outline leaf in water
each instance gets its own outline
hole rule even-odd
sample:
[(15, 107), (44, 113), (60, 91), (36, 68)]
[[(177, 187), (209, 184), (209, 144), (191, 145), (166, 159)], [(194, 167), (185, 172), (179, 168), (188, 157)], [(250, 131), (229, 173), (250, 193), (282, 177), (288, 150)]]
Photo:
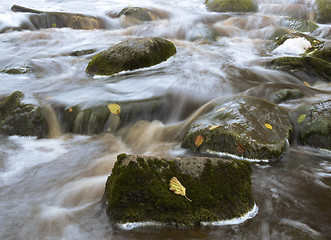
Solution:
[(71, 107), (67, 110), (70, 112), (74, 111), (73, 110), (73, 108)]
[(221, 126), (221, 124), (218, 125), (214, 126), (212, 126), (208, 129), (211, 131)]
[(205, 138), (201, 135), (198, 135), (195, 139), (195, 146), (198, 147), (203, 143), (204, 139)]
[(272, 127), (270, 124), (266, 123), (265, 126), (269, 129), (270, 129), (271, 131)]
[(307, 81), (305, 81), (303, 82), (305, 86), (310, 87), (311, 87), (311, 83), (310, 85)]
[(56, 23), (52, 23), (52, 28), (56, 28), (57, 26), (57, 24)]
[(175, 193), (175, 194), (183, 196), (189, 201), (191, 202), (193, 201), (188, 198), (187, 199), (186, 192), (186, 188), (180, 183), (176, 177), (172, 177), (172, 179), (170, 181), (169, 185), (169, 189)]
[(298, 124), (302, 122), (306, 117), (306, 114), (301, 114), (297, 120)]
[(242, 144), (238, 142), (237, 145), (237, 149), (240, 154), (243, 154), (244, 153), (246, 149)]
[(120, 110), (121, 110), (120, 106), (117, 104), (108, 104), (108, 109), (109, 107), (110, 112), (116, 115), (120, 114)]

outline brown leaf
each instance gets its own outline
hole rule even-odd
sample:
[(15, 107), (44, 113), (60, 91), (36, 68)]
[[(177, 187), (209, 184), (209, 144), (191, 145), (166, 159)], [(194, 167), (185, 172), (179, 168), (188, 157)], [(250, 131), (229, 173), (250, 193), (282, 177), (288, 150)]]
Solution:
[(246, 149), (241, 143), (237, 142), (237, 149), (240, 154), (243, 154), (244, 153)]
[(195, 139), (195, 146), (198, 147), (203, 143), (204, 139), (205, 138), (201, 135), (198, 135)]

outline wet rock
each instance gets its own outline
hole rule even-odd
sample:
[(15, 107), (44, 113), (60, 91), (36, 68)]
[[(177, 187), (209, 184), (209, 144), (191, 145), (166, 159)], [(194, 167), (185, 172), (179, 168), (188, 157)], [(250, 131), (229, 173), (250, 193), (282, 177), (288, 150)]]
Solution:
[(258, 8), (257, 4), (255, 0), (205, 0), (205, 5), (209, 11), (222, 12), (256, 12)]
[(189, 32), (188, 30), (187, 38), (188, 40), (193, 41), (216, 41), (217, 39), (220, 35), (216, 30), (209, 26), (204, 24), (198, 24), (194, 26), (193, 26)]
[[(224, 153), (251, 159), (264, 159), (275, 160), (280, 158), (284, 151), (291, 132), (293, 127), (290, 121), (289, 114), (277, 106), (264, 100), (255, 97), (245, 96), (240, 96), (223, 102), (215, 103), (215, 107), (205, 114), (200, 116), (190, 125), (186, 134), (182, 142), (182, 147), (191, 149), (199, 152)], [(199, 138), (201, 139), (199, 144)]]
[(125, 7), (117, 16), (117, 17), (126, 16), (132, 17), (138, 19), (142, 21), (152, 21), (152, 15), (154, 19), (156, 18), (152, 13), (151, 11), (145, 8), (137, 7)]
[(329, 62), (331, 62), (331, 41), (327, 41), (317, 46), (312, 49), (311, 50), (307, 55), (313, 57), (319, 58)]
[(162, 38), (155, 37), (153, 38), (131, 38), (127, 40), (115, 45), (104, 51), (96, 55), (89, 63), (85, 71), (90, 74), (103, 75), (110, 75), (126, 70), (132, 70), (140, 68), (152, 66), (162, 62), (166, 60), (170, 57), (176, 53), (176, 48), (173, 43), (167, 40)]
[(111, 112), (107, 103), (87, 107), (82, 105), (68, 106), (53, 106), (56, 110), (62, 130), (65, 132), (70, 132), (80, 134), (98, 134), (104, 132), (116, 132), (118, 128), (140, 120), (150, 120), (162, 118), (162, 114), (165, 112), (166, 106), (165, 102), (163, 98), (156, 98), (154, 99), (150, 99), (132, 102), (126, 102), (108, 103), (111, 104), (116, 104), (120, 107), (120, 111), (116, 114)]
[(301, 142), (305, 145), (325, 149), (331, 150), (331, 100), (326, 101), (308, 105), (301, 106), (294, 114), (294, 117), (297, 121), (299, 128), (299, 134)]
[(17, 91), (1, 101), (0, 102), (0, 132), (7, 135), (35, 136), (40, 137), (45, 137), (47, 133), (48, 129), (47, 123), (44, 115), (40, 107), (30, 104), (25, 104), (21, 102), (24, 96), (22, 92)]
[[(188, 159), (162, 159), (164, 158), (122, 154), (117, 157), (117, 160), (111, 174), (108, 178), (104, 195), (102, 201), (105, 205), (106, 212), (113, 223), (119, 224), (137, 222), (147, 222), (152, 221), (167, 225), (183, 227), (190, 227), (205, 222), (215, 221), (235, 218), (243, 215), (252, 209), (254, 204), (251, 189), (251, 166), (249, 162), (236, 160), (227, 160), (216, 158), (197, 157)], [(169, 182), (175, 176), (181, 184), (186, 188), (186, 198), (169, 190)]]
[(311, 18), (312, 12), (310, 8), (305, 4), (299, 3), (293, 3), (293, 1), (289, 4), (261, 4), (259, 11), (260, 12), (264, 14), (270, 14), (277, 15), (286, 16), (297, 19), (306, 19), (306, 20)]
[(305, 81), (312, 85), (317, 81), (321, 81), (330, 82), (331, 80), (331, 63), (316, 57), (280, 57), (273, 60), (267, 64), (269, 67), (275, 69), (287, 72), (292, 75), (297, 77), (303, 81)]
[(281, 24), (282, 26), (296, 31), (303, 32), (312, 32), (316, 30), (319, 26), (313, 22), (308, 20), (303, 20), (291, 18), (286, 18), (284, 19), (283, 19)]
[(28, 66), (21, 66), (22, 67), (5, 68), (7, 69), (0, 70), (1, 73), (12, 74), (17, 75), (30, 73), (32, 72), (32, 68)]
[(315, 0), (315, 6), (317, 13), (317, 17), (316, 21), (320, 23), (331, 23), (331, 4), (329, 0)]
[(300, 38), (304, 38), (308, 41), (309, 41), (312, 47), (316, 46), (322, 43), (323, 42), (319, 40), (306, 34), (301, 33), (297, 32), (293, 33), (291, 33), (283, 35), (276, 39), (275, 44), (277, 46), (279, 46), (283, 44), (286, 40), (291, 39)]
[(30, 23), (26, 23), (21, 26), (22, 29), (28, 29), (35, 30), (33, 29), (52, 28), (62, 28), (67, 27), (75, 29), (83, 29), (87, 30), (94, 29), (101, 29), (105, 28), (105, 25), (103, 19), (97, 17), (80, 14), (61, 12), (47, 12), (31, 9), (16, 5), (13, 5), (11, 9), (14, 12), (25, 12), (34, 13), (29, 16)]

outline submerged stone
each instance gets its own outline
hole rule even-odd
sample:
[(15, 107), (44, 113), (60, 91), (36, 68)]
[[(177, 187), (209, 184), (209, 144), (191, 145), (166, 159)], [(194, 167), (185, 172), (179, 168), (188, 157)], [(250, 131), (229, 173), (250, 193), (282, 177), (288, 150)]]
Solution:
[(118, 17), (125, 16), (133, 17), (142, 21), (152, 21), (152, 16), (153, 16), (151, 11), (145, 8), (137, 7), (126, 7), (117, 15)]
[(35, 136), (40, 137), (45, 137), (48, 131), (48, 126), (44, 115), (40, 107), (30, 104), (25, 104), (21, 102), (24, 96), (22, 92), (17, 91), (12, 94), (6, 98), (0, 101), (0, 132), (7, 135)]
[(302, 106), (294, 113), (294, 117), (297, 121), (299, 128), (299, 134), (301, 142), (305, 145), (325, 149), (331, 150), (331, 100), (326, 101), (313, 104), (307, 106), (307, 105)]
[[(63, 12), (46, 12), (32, 9), (16, 5), (13, 5), (11, 9), (14, 12), (26, 12), (33, 13), (29, 17), (33, 27), (32, 29), (51, 28), (62, 28), (67, 27), (75, 29), (83, 29), (87, 30), (94, 29), (101, 29), (105, 28), (103, 19), (97, 17), (80, 14)], [(22, 25), (22, 29), (31, 29), (31, 24), (26, 24)]]
[[(289, 114), (276, 105), (259, 98), (247, 96), (241, 96), (214, 104), (216, 105), (210, 111), (199, 117), (190, 125), (182, 142), (182, 147), (191, 149), (200, 152), (224, 153), (250, 159), (265, 160), (278, 160), (284, 152), (289, 139), (293, 127), (290, 120)], [(198, 138), (202, 139), (199, 144)]]
[(131, 38), (127, 40), (115, 45), (104, 51), (96, 55), (89, 63), (85, 71), (90, 74), (103, 75), (110, 75), (126, 70), (132, 70), (155, 65), (164, 61), (176, 53), (176, 48), (173, 43), (163, 38), (154, 37), (152, 38)]
[[(111, 174), (108, 178), (102, 201), (109, 217), (113, 223), (118, 224), (137, 222), (147, 222), (151, 221), (167, 225), (183, 227), (191, 227), (201, 223), (236, 218), (243, 215), (252, 209), (254, 205), (251, 187), (251, 165), (248, 161), (232, 160), (226, 160), (218, 158), (197, 157), (188, 159), (166, 159), (155, 157), (122, 154), (118, 156)], [(177, 178), (181, 185), (186, 188), (186, 197), (176, 194), (169, 189), (169, 183), (173, 176)]]
[(282, 21), (281, 25), (284, 27), (286, 27), (293, 30), (303, 32), (312, 32), (316, 30), (319, 26), (313, 22), (308, 20), (304, 20), (291, 18), (284, 18)]
[(222, 12), (255, 12), (259, 9), (255, 0), (206, 0), (205, 3), (206, 6), (209, 11)]
[(271, 60), (267, 65), (272, 68), (286, 72), (297, 77), (302, 80), (306, 80), (309, 84), (313, 84), (317, 81), (321, 81), (330, 82), (331, 80), (331, 63), (319, 58), (313, 57), (282, 57)]

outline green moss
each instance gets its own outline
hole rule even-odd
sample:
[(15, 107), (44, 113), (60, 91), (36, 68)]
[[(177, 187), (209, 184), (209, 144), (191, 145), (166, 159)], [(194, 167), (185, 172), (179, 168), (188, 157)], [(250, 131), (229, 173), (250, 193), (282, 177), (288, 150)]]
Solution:
[(331, 23), (331, 4), (329, 0), (316, 0), (315, 2), (315, 6), (317, 10), (317, 22), (322, 23)]
[(33, 136), (42, 137), (46, 136), (48, 131), (48, 127), (47, 122), (41, 109), (34, 105), (21, 103), (24, 96), (22, 92), (17, 91), (12, 94), (0, 102), (0, 131), (8, 135), (12, 135)]
[(152, 66), (164, 61), (176, 53), (176, 48), (173, 43), (164, 39), (160, 38), (132, 38), (116, 45), (96, 55), (89, 63), (85, 71), (90, 74), (105, 75), (111, 75), (118, 72), (126, 70), (132, 70), (140, 68)]
[(324, 42), (324, 43), (317, 46), (316, 46), (310, 50), (307, 54), (309, 56), (318, 58), (322, 59), (331, 63), (331, 41), (326, 41), (328, 42)]
[(224, 12), (256, 12), (258, 8), (257, 4), (256, 4), (255, 0), (206, 0), (205, 3), (206, 6), (209, 11)]
[[(186, 173), (175, 160), (168, 160), (156, 158), (144, 157), (137, 157), (130, 160), (130, 155), (124, 161), (116, 162), (111, 175), (108, 179), (106, 185), (106, 189), (103, 199), (106, 205), (106, 210), (110, 218), (115, 222), (119, 223), (143, 221), (156, 221), (170, 225), (185, 226), (193, 226), (203, 221), (213, 221), (238, 217), (244, 214), (253, 207), (253, 201), (251, 189), (251, 178), (250, 180), (251, 168), (250, 163), (245, 161), (230, 161), (218, 159), (213, 159), (209, 160), (203, 159), (204, 167), (200, 176), (196, 177)], [(175, 175), (181, 183), (186, 187), (186, 194), (192, 201), (191, 203), (184, 197), (175, 194), (169, 190), (169, 181)], [(138, 163), (138, 159), (145, 162), (146, 164)], [(185, 164), (186, 169), (189, 165)]]
[(30, 67), (26, 66), (21, 66), (23, 67), (15, 68), (5, 69), (0, 71), (2, 73), (4, 73), (16, 75), (23, 74), (31, 73), (32, 71), (32, 69)]
[(117, 161), (119, 161), (121, 163), (123, 159), (124, 159), (128, 156), (127, 155), (126, 153), (121, 153), (123, 154), (119, 154), (117, 157)]
[(314, 77), (318, 80), (329, 82), (331, 81), (331, 63), (328, 62), (319, 58), (311, 57), (282, 57), (274, 59), (270, 62), (269, 66), (275, 69), (284, 71), (296, 76), (302, 72), (310, 76)]

